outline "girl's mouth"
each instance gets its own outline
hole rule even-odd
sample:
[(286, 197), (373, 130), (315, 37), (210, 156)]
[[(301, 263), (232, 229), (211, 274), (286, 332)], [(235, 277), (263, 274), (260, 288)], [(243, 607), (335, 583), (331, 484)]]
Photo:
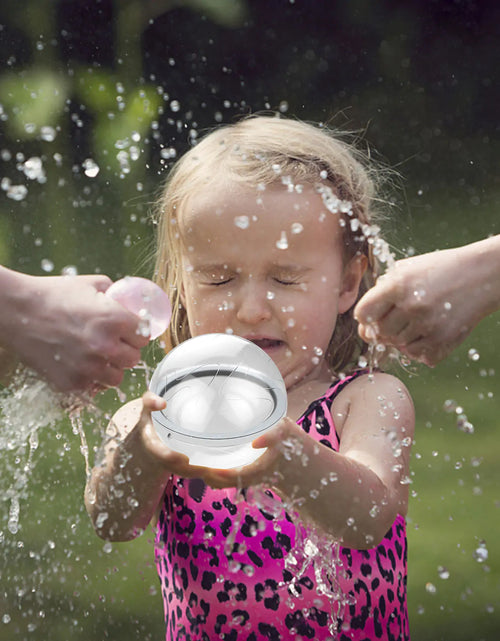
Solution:
[(262, 349), (267, 352), (272, 351), (284, 345), (283, 341), (277, 339), (263, 338), (249, 338), (250, 341), (255, 344)]

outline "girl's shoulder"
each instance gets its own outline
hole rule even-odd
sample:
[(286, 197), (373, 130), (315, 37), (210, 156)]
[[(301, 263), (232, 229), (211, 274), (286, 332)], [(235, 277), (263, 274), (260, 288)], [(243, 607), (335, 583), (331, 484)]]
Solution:
[(414, 411), (413, 403), (409, 391), (403, 382), (394, 375), (377, 370), (372, 372), (366, 371), (359, 371), (348, 377), (338, 384), (337, 391), (331, 405), (331, 412), (337, 431), (340, 433), (347, 418), (355, 413), (369, 416), (375, 413), (379, 416), (399, 416), (404, 415), (413, 421)]

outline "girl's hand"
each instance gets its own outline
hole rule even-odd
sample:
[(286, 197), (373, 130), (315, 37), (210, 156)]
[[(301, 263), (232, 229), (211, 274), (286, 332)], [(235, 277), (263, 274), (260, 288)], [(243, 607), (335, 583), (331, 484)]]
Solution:
[(268, 448), (257, 460), (243, 467), (229, 469), (197, 468), (202, 479), (210, 486), (214, 488), (239, 487), (247, 487), (261, 483), (276, 486), (283, 474), (283, 468), (286, 461), (286, 444), (294, 439), (308, 438), (301, 428), (290, 418), (284, 417), (271, 429), (253, 441), (252, 446), (257, 449)]
[[(166, 406), (165, 400), (148, 390), (138, 401), (134, 401), (120, 409), (112, 420), (117, 431), (116, 435), (118, 442), (123, 438), (126, 451), (135, 451), (137, 457), (142, 450), (143, 462), (141, 466), (150, 472), (154, 469), (163, 469), (168, 472), (187, 478), (200, 477), (202, 468), (190, 464), (187, 456), (170, 448), (165, 444), (157, 433), (152, 420), (151, 412), (163, 410)], [(132, 430), (129, 425), (133, 425)]]

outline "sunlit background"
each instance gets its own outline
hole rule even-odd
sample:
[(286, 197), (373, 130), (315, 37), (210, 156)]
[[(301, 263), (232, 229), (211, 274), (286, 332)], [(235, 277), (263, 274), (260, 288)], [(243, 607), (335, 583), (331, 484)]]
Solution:
[[(32, 274), (59, 274), (68, 267), (81, 273), (103, 272), (116, 279), (126, 274), (151, 275), (153, 236), (150, 209), (170, 165), (208, 129), (244, 114), (267, 110), (356, 131), (375, 159), (397, 170), (389, 237), (396, 257), (459, 245), (500, 232), (498, 81), (500, 5), (492, 0), (415, 1), (251, 0), (1, 0), (0, 15), (0, 264)], [(448, 361), (432, 370), (417, 366), (398, 372), (414, 395), (417, 417), (408, 523), (410, 628), (415, 641), (498, 641), (500, 628), (500, 460), (498, 336), (500, 315), (489, 317)], [(164, 637), (163, 615), (150, 531), (133, 543), (106, 544), (95, 536), (83, 505), (85, 466), (78, 437), (67, 419), (39, 430), (39, 446), (33, 448), (25, 485), (22, 474), (29, 452), (0, 452), (0, 641), (160, 640)], [(96, 400), (102, 414), (93, 413), (87, 421), (92, 461), (109, 413), (121, 404), (112, 390)], [(130, 397), (138, 396), (145, 387), (143, 370), (129, 375), (122, 389)], [(43, 424), (43, 406), (23, 400), (19, 412)], [(7, 527), (13, 491), (21, 496), (18, 528)], [(147, 352), (148, 363), (158, 362), (159, 352)], [(2, 403), (13, 396), (6, 390)]]

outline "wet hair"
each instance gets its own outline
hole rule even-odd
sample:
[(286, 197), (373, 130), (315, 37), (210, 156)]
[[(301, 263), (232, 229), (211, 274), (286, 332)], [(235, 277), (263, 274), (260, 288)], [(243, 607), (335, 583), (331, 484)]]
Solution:
[[(182, 243), (179, 224), (190, 200), (207, 189), (213, 189), (227, 181), (255, 188), (281, 182), (312, 185), (322, 194), (326, 209), (338, 212), (339, 221), (343, 228), (344, 248), (344, 265), (356, 255), (366, 255), (368, 266), (359, 290), (359, 298), (373, 285), (380, 266), (379, 256), (385, 244), (381, 243), (376, 223), (384, 216), (376, 187), (378, 180), (367, 154), (361, 153), (353, 143), (345, 141), (345, 135), (325, 127), (282, 117), (257, 115), (247, 117), (234, 124), (220, 127), (205, 136), (175, 164), (168, 176), (155, 210), (157, 226), (157, 252), (155, 270), (155, 280), (168, 294), (172, 303), (173, 313), (171, 324), (164, 337), (167, 351), (191, 336), (186, 311), (180, 299), (182, 277), (181, 256)], [(357, 365), (359, 357), (367, 351), (367, 345), (358, 337), (356, 321), (353, 317), (353, 307), (339, 316), (325, 357), (332, 370), (338, 374)]]

